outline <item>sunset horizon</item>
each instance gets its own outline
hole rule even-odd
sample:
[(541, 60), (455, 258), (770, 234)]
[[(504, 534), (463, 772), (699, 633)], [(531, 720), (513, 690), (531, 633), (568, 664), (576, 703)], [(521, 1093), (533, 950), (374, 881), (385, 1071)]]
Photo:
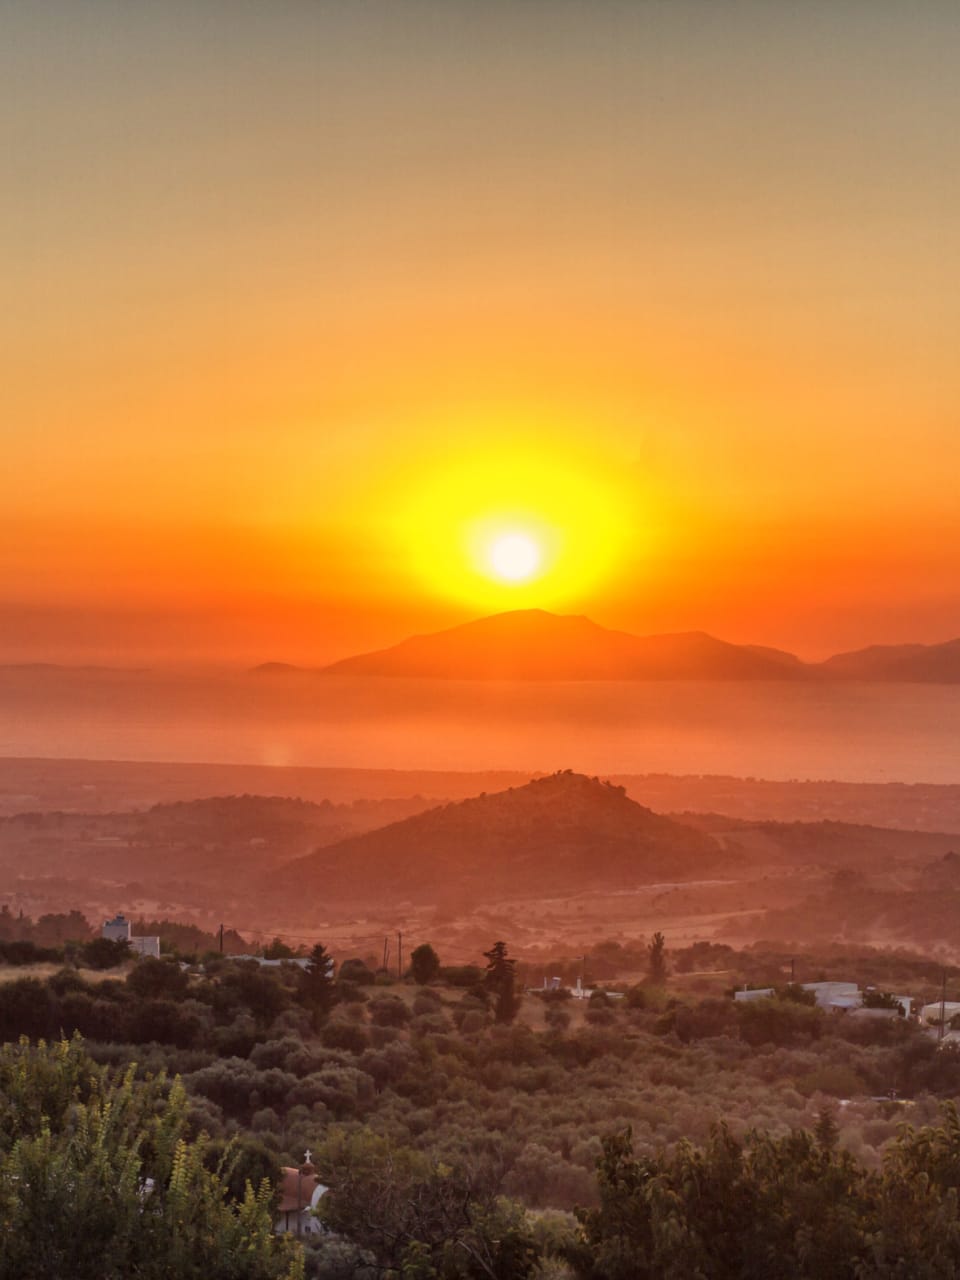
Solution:
[[(111, 22), (96, 23), (69, 5), (13, 15), (4, 59), (19, 165), (2, 253), (14, 304), (4, 402), (6, 468), (0, 483), (0, 661), (245, 661), (273, 656), (323, 660), (519, 604), (585, 614), (634, 633), (705, 630), (733, 641), (786, 647), (812, 659), (873, 643), (936, 642), (960, 633), (960, 545), (949, 455), (958, 385), (951, 341), (957, 297), (946, 276), (956, 233), (956, 172), (946, 161), (958, 89), (944, 62), (957, 15), (933, 3), (925, 21), (856, 4), (803, 16), (784, 4), (632, 6), (609, 0), (586, 13), (562, 0), (541, 18), (518, 6), (453, 4), (446, 22), (429, 0), (349, 11), (292, 3), (271, 21), (251, 6), (207, 5), (170, 22), (140, 9)], [(532, 539), (539, 572), (490, 578), (489, 546), (508, 536)]]
[(937, 0), (30, 0), (0, 15), (2, 348), (0, 448), (0, 1280), (956, 1280), (960, 1275), (960, 155), (960, 3)]

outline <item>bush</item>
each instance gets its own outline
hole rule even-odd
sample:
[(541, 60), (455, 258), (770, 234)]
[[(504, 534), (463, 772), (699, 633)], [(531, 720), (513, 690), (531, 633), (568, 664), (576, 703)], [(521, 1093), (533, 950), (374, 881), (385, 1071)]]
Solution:
[(452, 1011), (453, 1022), (458, 1029), (462, 1030), (465, 1019), (475, 1014), (480, 1016), (484, 1025), (489, 1020), (489, 1008), (486, 1000), (477, 995), (469, 994), (464, 996)]
[(307, 1238), (305, 1242), (305, 1280), (379, 1280), (382, 1271), (375, 1264), (374, 1255), (341, 1237), (333, 1236)]
[(16, 1041), (21, 1035), (36, 1039), (48, 1037), (53, 1034), (56, 1010), (48, 987), (35, 978), (22, 978), (0, 986), (0, 1038), (4, 1041)]
[(599, 1027), (607, 1027), (613, 1025), (616, 1021), (616, 1016), (613, 1009), (604, 1005), (590, 1006), (588, 1001), (588, 1006), (585, 1016), (585, 1020), (589, 1025)]
[(412, 951), (410, 959), (410, 971), (416, 982), (421, 985), (434, 981), (439, 976), (441, 968), (439, 957), (433, 947), (428, 943), (423, 943)]
[(545, 1011), (544, 1018), (546, 1026), (551, 1030), (561, 1032), (569, 1027), (571, 1020), (571, 1012), (561, 1004), (549, 1004)]
[(84, 943), (80, 949), (80, 962), (88, 967), (97, 970), (105, 970), (122, 964), (133, 956), (128, 943), (123, 940), (115, 940), (99, 937)]
[(354, 983), (360, 985), (373, 985), (376, 980), (376, 974), (360, 959), (348, 959), (341, 963), (338, 976), (342, 982)]
[(574, 998), (570, 989), (566, 987), (559, 987), (555, 988), (549, 988), (535, 989), (529, 993), (535, 995), (546, 1004), (567, 1002)]
[(415, 1016), (437, 1013), (442, 1007), (443, 1002), (441, 997), (434, 989), (426, 989), (417, 992), (412, 1004), (412, 1011)]
[(37, 963), (62, 963), (64, 959), (64, 949), (60, 947), (42, 947), (29, 940), (16, 941), (0, 941), (0, 962), (18, 966)]
[(824, 1017), (820, 1009), (792, 1000), (782, 1000), (774, 997), (736, 1003), (735, 1008), (740, 1024), (742, 1038), (749, 1044), (755, 1046), (770, 1043), (777, 1045), (789, 1045), (819, 1038), (823, 1025)]
[(708, 999), (691, 1008), (680, 1008), (675, 1011), (674, 1028), (679, 1038), (686, 1043), (694, 1040), (725, 1035), (735, 1032), (738, 1022), (737, 1010), (734, 1002), (728, 999)]
[(138, 962), (128, 975), (126, 981), (127, 985), (134, 994), (142, 999), (180, 999), (186, 994), (189, 984), (188, 976), (175, 961), (145, 957)]
[(452, 1029), (451, 1021), (439, 1010), (414, 1017), (410, 1025), (411, 1031), (415, 1032), (420, 1035), (444, 1035)]
[(374, 1024), (379, 1026), (402, 1027), (409, 1023), (411, 1016), (411, 1011), (403, 1000), (396, 996), (388, 995), (382, 995), (374, 998), (370, 1003), (369, 1010), (371, 1019)]
[(358, 1054), (363, 1052), (369, 1045), (369, 1038), (365, 1029), (355, 1023), (337, 1019), (326, 1023), (321, 1032), (322, 1043), (327, 1047)]
[(449, 986), (470, 988), (479, 985), (483, 980), (484, 972), (480, 967), (473, 965), (463, 965), (459, 966), (441, 966), (439, 977)]
[(369, 997), (360, 985), (352, 981), (341, 981), (336, 983), (336, 996), (338, 1001), (344, 1004), (361, 1005), (368, 1002)]
[(489, 1015), (484, 1011), (473, 1009), (466, 1012), (459, 1021), (459, 1030), (466, 1035), (473, 1035), (485, 1029), (489, 1022)]

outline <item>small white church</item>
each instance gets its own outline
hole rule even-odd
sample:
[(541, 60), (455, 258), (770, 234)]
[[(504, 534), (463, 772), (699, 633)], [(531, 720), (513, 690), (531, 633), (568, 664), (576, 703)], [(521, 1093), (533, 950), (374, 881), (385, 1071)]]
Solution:
[(134, 936), (131, 932), (131, 923), (121, 914), (117, 914), (114, 919), (105, 921), (102, 927), (102, 937), (110, 940), (127, 942), (132, 950), (142, 957), (148, 956), (160, 959), (160, 941), (159, 936)]

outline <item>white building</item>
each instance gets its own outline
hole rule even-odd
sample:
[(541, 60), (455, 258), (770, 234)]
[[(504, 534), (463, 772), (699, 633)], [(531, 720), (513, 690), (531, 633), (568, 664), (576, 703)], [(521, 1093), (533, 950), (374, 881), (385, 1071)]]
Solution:
[(131, 949), (142, 957), (160, 958), (160, 936), (131, 936), (128, 941)]
[(324, 1233), (326, 1229), (316, 1214), (317, 1205), (328, 1188), (320, 1182), (315, 1168), (311, 1162), (309, 1149), (300, 1168), (283, 1167), (281, 1173), (275, 1230), (277, 1234), (290, 1233), (298, 1236)]
[(747, 989), (735, 991), (734, 996), (735, 1001), (740, 1002), (748, 1002), (761, 999), (767, 999), (773, 997), (776, 990), (772, 987), (767, 988)]
[(112, 920), (105, 921), (102, 927), (102, 938), (114, 941), (129, 941), (131, 934), (131, 924), (121, 913)]
[(114, 941), (123, 941), (128, 943), (132, 951), (142, 957), (147, 956), (160, 959), (160, 941), (159, 936), (135, 936), (131, 934), (131, 924), (122, 914), (118, 914), (115, 918), (104, 922), (102, 928), (102, 937)]
[(942, 1017), (944, 1022), (948, 1025), (954, 1017), (960, 1014), (960, 1002), (946, 1001), (937, 1001), (923, 1006), (920, 1011), (920, 1021), (926, 1025), (939, 1023)]
[(834, 1009), (839, 1010), (859, 1007), (862, 1003), (862, 994), (856, 982), (827, 981), (802, 984), (802, 990), (814, 992), (817, 1006), (827, 1010)]
[[(835, 1012), (862, 1011), (865, 993), (854, 982), (824, 981), (802, 984), (802, 990), (813, 993), (818, 1007), (825, 1010)], [(775, 987), (757, 989), (746, 989), (734, 992), (734, 999), (739, 1002), (770, 998), (776, 995)], [(895, 995), (891, 997), (900, 1006), (905, 1016), (910, 1017), (912, 1005), (912, 997)]]

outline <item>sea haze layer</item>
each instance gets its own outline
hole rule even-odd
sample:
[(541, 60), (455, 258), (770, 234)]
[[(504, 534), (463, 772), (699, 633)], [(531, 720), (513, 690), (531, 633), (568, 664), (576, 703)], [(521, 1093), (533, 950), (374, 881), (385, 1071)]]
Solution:
[(840, 780), (960, 782), (955, 727), (960, 720), (960, 686), (913, 684), (661, 681), (657, 682), (474, 682), (324, 677), (290, 671), (267, 679), (246, 673), (185, 674), (7, 668), (0, 670), (0, 755), (404, 768), (549, 770), (568, 767), (590, 773), (645, 772), (716, 773), (773, 778), (832, 778)]

